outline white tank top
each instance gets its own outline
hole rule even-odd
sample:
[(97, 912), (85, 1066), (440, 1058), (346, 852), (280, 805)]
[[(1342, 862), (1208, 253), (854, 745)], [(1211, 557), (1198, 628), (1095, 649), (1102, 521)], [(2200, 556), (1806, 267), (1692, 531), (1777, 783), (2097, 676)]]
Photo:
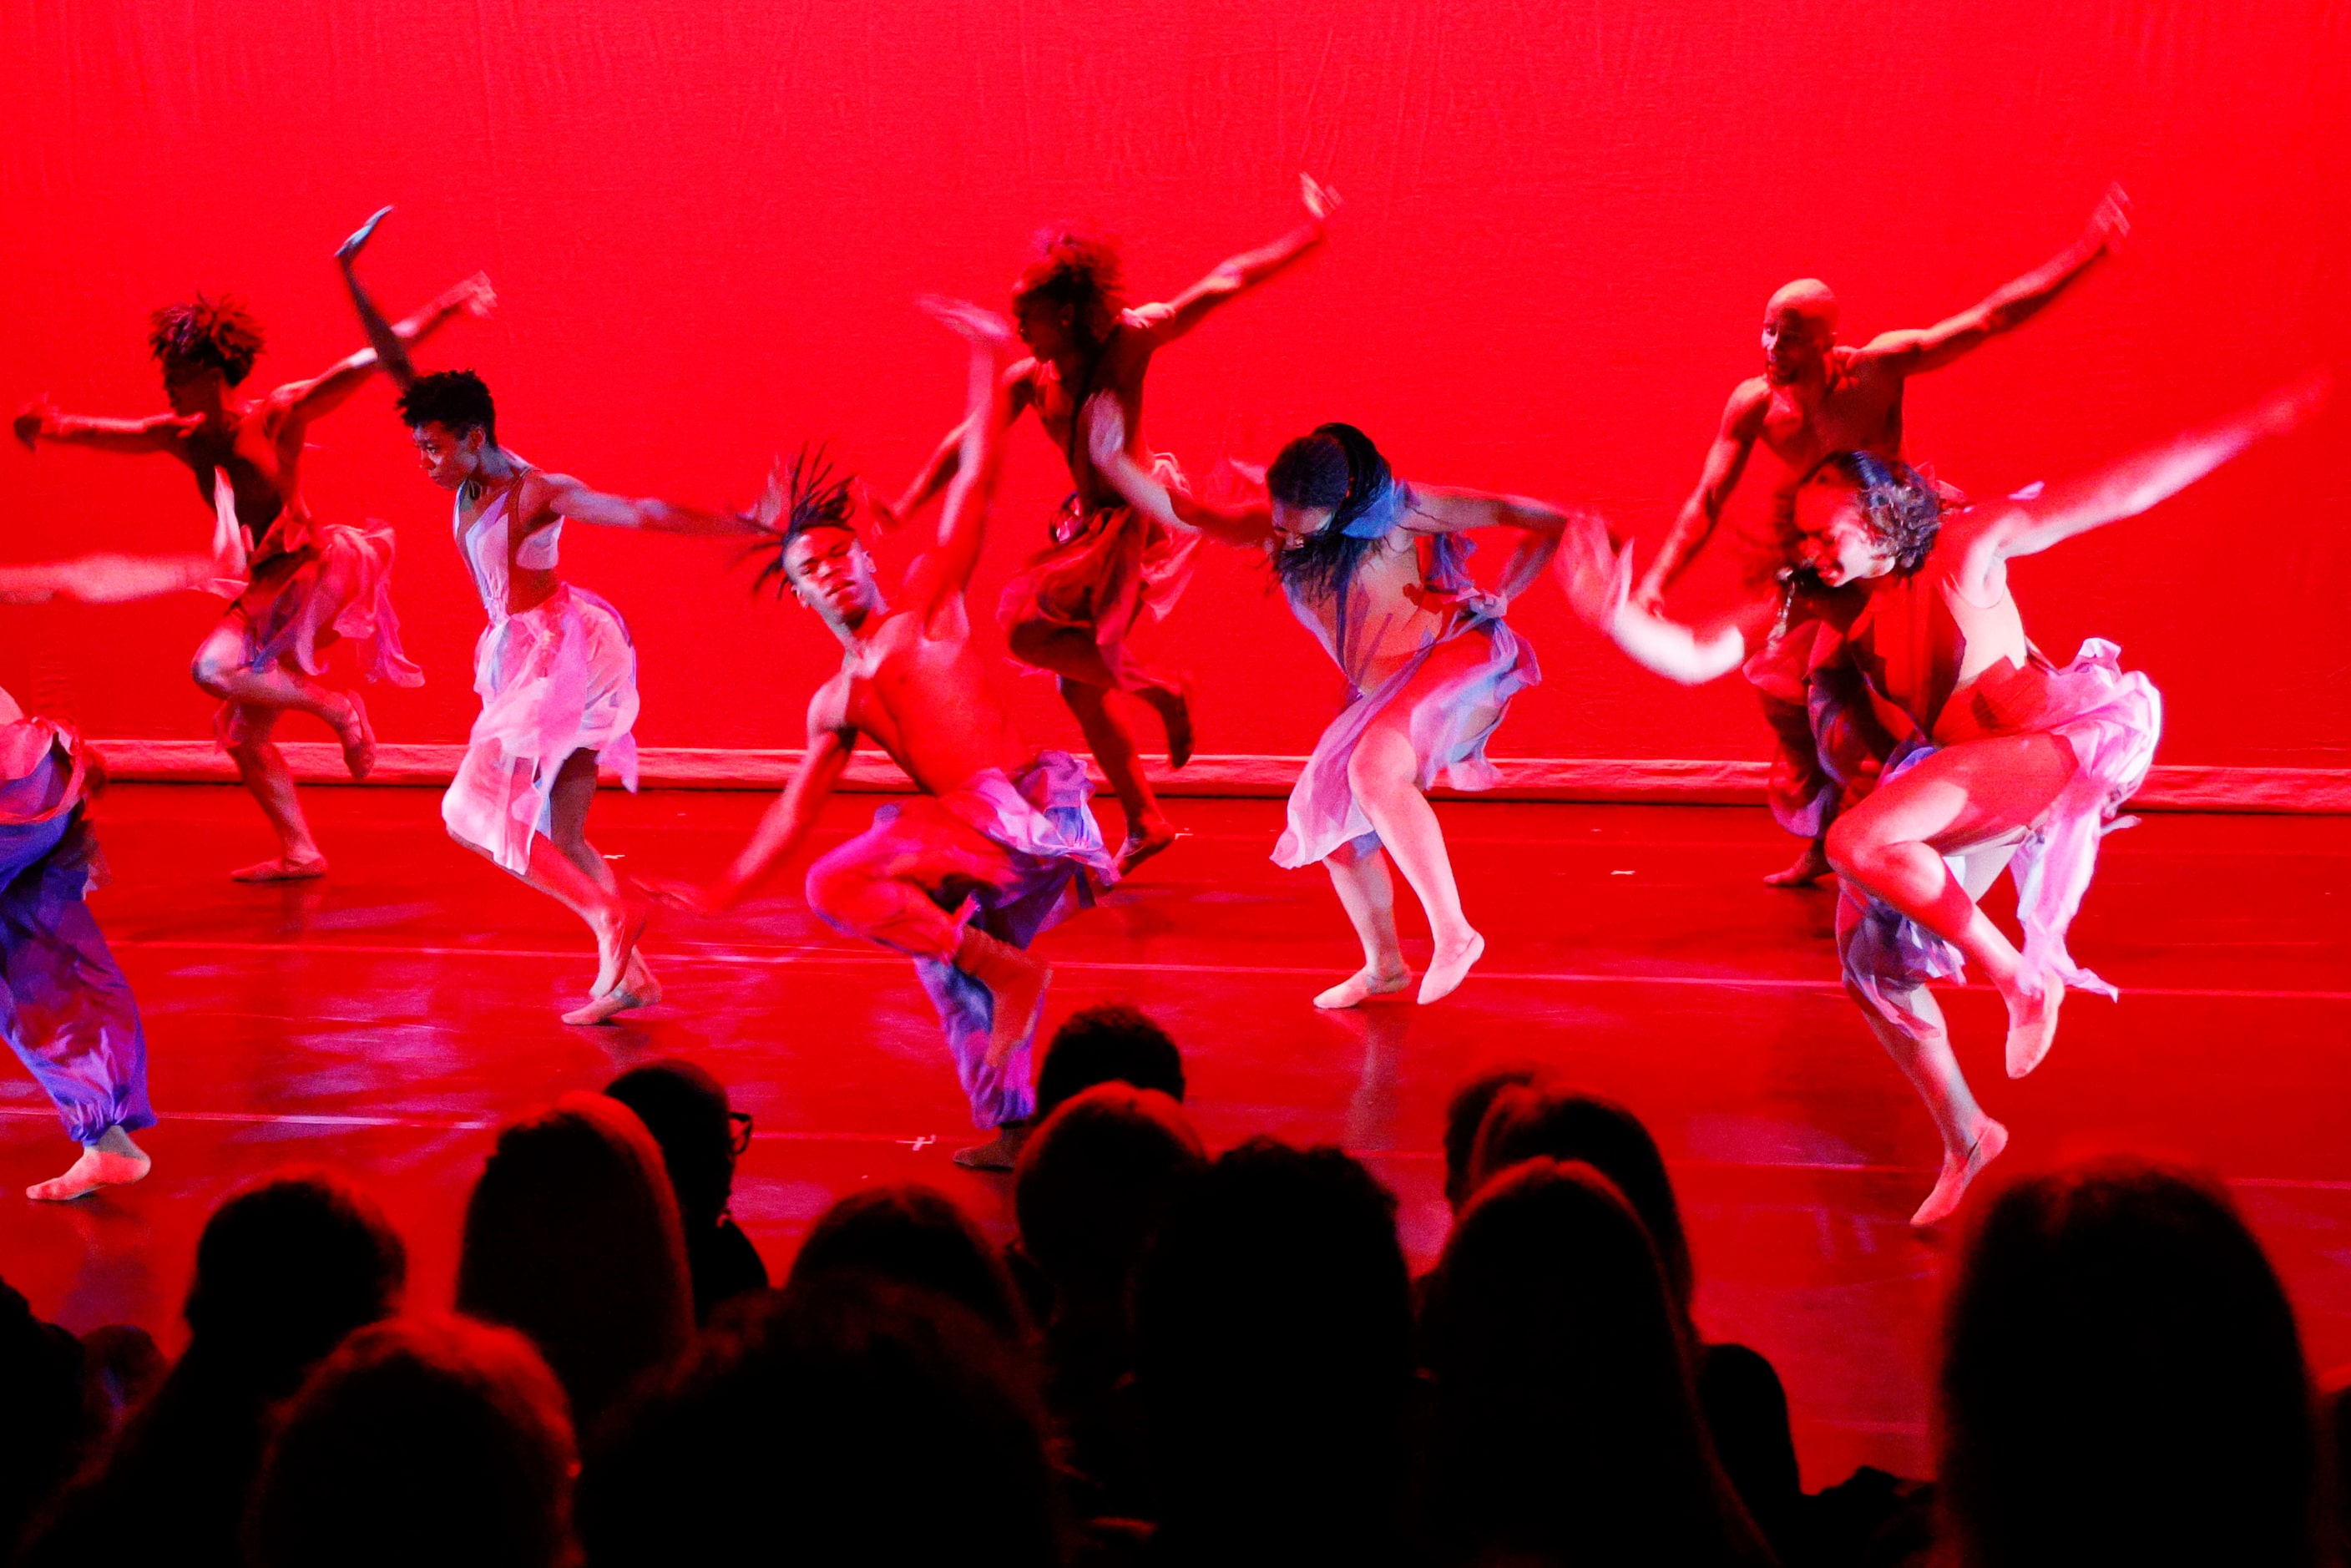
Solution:
[(509, 562), (532, 570), (553, 570), (559, 563), (562, 519), (526, 538), (518, 549), (511, 545), (507, 517), (508, 503), (521, 483), (519, 476), (478, 514), (469, 528), (464, 520), (461, 496), (453, 504), (453, 528), (485, 608), (494, 624), (507, 620), (510, 600)]

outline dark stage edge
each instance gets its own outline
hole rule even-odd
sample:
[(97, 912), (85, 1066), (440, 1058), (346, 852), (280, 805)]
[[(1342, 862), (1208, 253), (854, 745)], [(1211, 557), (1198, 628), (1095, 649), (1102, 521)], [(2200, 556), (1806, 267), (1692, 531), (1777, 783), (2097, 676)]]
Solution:
[[(1490, 941), (1482, 969), (1447, 1004), (1319, 1015), (1307, 998), (1360, 961), (1323, 875), (1272, 868), (1278, 801), (1176, 801), (1188, 837), (1103, 904), (1041, 940), (1058, 972), (1046, 1025), (1091, 1002), (1131, 999), (1164, 1020), (1186, 1050), (1193, 1113), (1214, 1145), (1259, 1133), (1347, 1145), (1393, 1186), (1415, 1265), (1431, 1261), (1446, 1229), (1437, 1137), (1444, 1098), (1462, 1076), (1501, 1059), (1542, 1060), (1634, 1107), (1661, 1139), (1689, 1219), (1705, 1332), (1764, 1350), (1787, 1380), (1808, 1485), (1826, 1484), (1862, 1461), (1921, 1474), (1943, 1250), (1903, 1223), (1930, 1185), (1938, 1151), (1927, 1117), (1834, 987), (1831, 896), (1761, 886), (1792, 850), (1760, 809), (1450, 803), (1442, 807), (1468, 911)], [(118, 878), (95, 904), (146, 1009), (160, 1125), (148, 1182), (70, 1207), (33, 1206), (16, 1194), (71, 1154), (44, 1101), (20, 1071), (0, 1081), (0, 1274), (72, 1328), (131, 1321), (180, 1343), (177, 1312), (203, 1218), (235, 1186), (275, 1166), (323, 1163), (350, 1172), (385, 1202), (411, 1244), (413, 1305), (449, 1301), (462, 1203), (500, 1120), (663, 1053), (705, 1061), (758, 1121), (735, 1210), (778, 1273), (809, 1225), (837, 1196), (872, 1180), (935, 1182), (1008, 1233), (1008, 1184), (956, 1168), (946, 1155), (970, 1131), (932, 1015), (904, 961), (838, 937), (785, 895), (728, 920), (658, 919), (647, 944), (669, 992), (664, 1005), (614, 1030), (569, 1030), (555, 1019), (593, 976), (585, 936), (566, 915), (444, 839), (429, 789), (314, 789), (308, 805), (335, 871), (323, 883), (251, 889), (225, 876), (267, 848), (252, 806), (221, 787), (122, 786), (103, 800), (99, 824)], [(2079, 958), (2125, 988), (2122, 1005), (2077, 997), (2048, 1064), (2021, 1085), (2001, 1077), (1997, 998), (1970, 989), (1948, 1004), (1982, 1099), (2012, 1129), (2011, 1166), (2115, 1146), (2168, 1154), (2225, 1174), (2289, 1283), (2314, 1365), (2351, 1361), (2351, 819), (2163, 816), (2112, 839), (2074, 943)], [(623, 871), (705, 874), (734, 852), (768, 796), (606, 792), (596, 805), (595, 838)], [(863, 826), (875, 800), (836, 800), (826, 842)]]

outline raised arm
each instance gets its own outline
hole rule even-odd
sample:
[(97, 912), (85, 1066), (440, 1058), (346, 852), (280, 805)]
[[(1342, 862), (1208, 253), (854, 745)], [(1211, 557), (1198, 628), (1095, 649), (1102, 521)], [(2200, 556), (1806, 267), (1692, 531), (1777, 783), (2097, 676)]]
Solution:
[(752, 894), (802, 846), (816, 823), (820, 808), (836, 786), (851, 757), (856, 735), (828, 722), (828, 692), (820, 691), (810, 708), (809, 744), (800, 766), (779, 799), (767, 810), (749, 841), (716, 883), (681, 900), (709, 913), (725, 910)]
[(920, 611), (925, 619), (948, 598), (960, 596), (967, 588), (984, 543), (986, 525), (1002, 461), (1003, 436), (1011, 416), (1006, 371), (1018, 343), (1009, 323), (995, 313), (968, 303), (926, 298), (922, 306), (939, 321), (967, 339), (970, 350), (967, 414), (959, 428), (962, 436), (955, 471), (941, 514), (935, 547), (925, 555), (910, 577), (910, 589), (929, 601)]
[(1342, 204), (1338, 194), (1302, 172), (1300, 186), (1308, 221), (1280, 238), (1261, 247), (1231, 256), (1172, 301), (1142, 309), (1155, 342), (1163, 344), (1186, 335), (1216, 309), (1278, 276), (1323, 242), (1329, 219)]
[(417, 376), (407, 351), (462, 313), (486, 319), (496, 307), (496, 297), (486, 276), (478, 273), (455, 285), (415, 314), (397, 324), (390, 323), (356, 277), (356, 261), (377, 227), (393, 209), (388, 206), (379, 210), (338, 249), (335, 256), (371, 346), (350, 356), (317, 378), (279, 388), (272, 397), (298, 424), (308, 422), (341, 404), (380, 367), (404, 391)]
[(1416, 485), (1410, 486), (1411, 508), (1405, 525), (1415, 531), (1453, 533), (1499, 527), (1514, 528), (1527, 536), (1516, 549), (1496, 590), (1504, 599), (1514, 599), (1540, 576), (1559, 548), (1573, 515), (1549, 504), (1526, 497), (1491, 494), (1472, 489)]
[(2097, 263), (2116, 252), (2129, 232), (2128, 198), (2119, 185), (2109, 186), (2080, 237), (2047, 263), (2002, 287), (1975, 306), (1924, 330), (1901, 330), (1880, 335), (1863, 350), (1864, 356), (1899, 377), (1941, 369), (1994, 336), (2015, 329), (2046, 308)]
[(175, 452), (181, 439), (203, 422), (202, 414), (183, 416), (163, 413), (133, 420), (63, 414), (46, 395), (25, 404), (13, 420), (13, 434), (28, 451), (36, 451), (39, 441), (131, 455)]
[(1761, 431), (1771, 396), (1768, 383), (1759, 380), (1740, 383), (1727, 404), (1718, 433), (1708, 448), (1698, 484), (1686, 501), (1654, 563), (1631, 597), (1645, 611), (1656, 612), (1665, 594), (1688, 567), (1719, 524), (1724, 507), (1742, 475)]
[(1977, 522), (1971, 518), (1959, 524), (1967, 532), (1949, 543), (1961, 550), (1963, 581), (1980, 580), (2008, 558), (2035, 553), (2097, 528), (2138, 515), (2196, 482), (2261, 439), (2290, 433), (2314, 416), (2331, 396), (2333, 375), (2324, 370), (2312, 372), (2226, 419), (2143, 451), (2085, 477), (2053, 485), (2033, 500), (2006, 504)]
[[(948, 484), (958, 471), (969, 425), (968, 418), (952, 429), (894, 503), (874, 506), (875, 516), (885, 531), (893, 529), (916, 514)], [(1024, 357), (1006, 367), (1001, 377), (1007, 400), (1006, 419), (1008, 423), (1030, 405), (1035, 360)]]
[(1094, 393), (1082, 411), (1092, 466), (1105, 483), (1141, 513), (1173, 528), (1193, 528), (1231, 545), (1270, 545), (1274, 537), (1270, 504), (1261, 498), (1237, 506), (1222, 506), (1169, 489), (1134, 462), (1128, 444), (1123, 408), (1113, 392)]

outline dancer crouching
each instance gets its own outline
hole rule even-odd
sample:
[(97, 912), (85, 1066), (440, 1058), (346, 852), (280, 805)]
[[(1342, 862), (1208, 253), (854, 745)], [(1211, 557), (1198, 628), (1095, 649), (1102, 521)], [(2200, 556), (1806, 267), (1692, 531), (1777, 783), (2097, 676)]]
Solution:
[(967, 1166), (1011, 1167), (1035, 1107), (1029, 1056), (1050, 971), (1024, 950), (1029, 942), (1119, 878), (1086, 803), (1091, 791), (1082, 766), (1063, 751), (1039, 751), (1023, 743), (991, 685), (987, 657), (973, 644), (966, 593), (982, 546), (1008, 416), (1003, 372), (1014, 340), (1008, 322), (973, 306), (934, 301), (928, 308), (971, 343), (969, 414), (935, 544), (910, 565), (897, 602), (885, 602), (852, 521), (853, 492), (809, 457), (797, 467), (778, 569), (798, 600), (817, 612), (845, 648), (844, 667), (820, 688), (809, 707), (809, 750), (792, 782), (717, 884), (677, 896), (705, 911), (727, 907), (749, 893), (803, 843), (861, 736), (872, 738), (914, 780), (923, 796), (881, 809), (868, 831), (819, 858), (806, 877), (810, 906), (835, 928), (909, 954), (940, 1016), (976, 1126), (997, 1136), (954, 1156)]
[[(1944, 512), (1934, 488), (1902, 464), (1853, 452), (1823, 458), (1794, 497), (1806, 567), (1828, 588), (1859, 583), (1869, 597), (1834, 655), (1857, 674), (1899, 743), (1873, 791), (1834, 822), (1824, 847), (1842, 884), (1836, 934), (1847, 991), (1925, 1102), (1945, 1145), (1940, 1178), (1911, 1223), (1931, 1227), (1955, 1212), (1971, 1178), (2004, 1149), (2008, 1131), (1980, 1109), (1960, 1070), (1928, 983), (1975, 963), (2008, 1005), (2007, 1072), (2021, 1079), (2046, 1056), (2067, 985), (2115, 998), (2116, 990), (2071, 960), (2064, 935), (2091, 880), (2103, 826), (2145, 779), (2161, 727), (2161, 697), (2143, 674), (2121, 671), (2115, 644), (2090, 639), (2069, 666), (2056, 668), (2028, 640), (2009, 586), (2006, 562), (2148, 509), (2263, 437), (2293, 429), (2314, 411), (2327, 386), (2315, 377), (2230, 419), (2027, 500)], [(1689, 685), (1736, 671), (1777, 610), (1777, 597), (1756, 601), (1737, 622), (1703, 636), (1628, 601), (1631, 560), (1592, 528), (1562, 560), (1562, 576), (1579, 612), (1645, 667)], [(2021, 951), (1975, 903), (2001, 870), (2014, 870), (2024, 941)]]
[(602, 758), (635, 789), (636, 655), (624, 620), (608, 601), (559, 576), (559, 544), (564, 521), (689, 534), (758, 532), (754, 520), (736, 514), (596, 493), (573, 476), (539, 471), (498, 444), (495, 403), (485, 382), (469, 370), (418, 375), (350, 267), (353, 258), (383, 214), (380, 212), (340, 253), (351, 298), (387, 371), (403, 389), (398, 404), (429, 478), (455, 494), (453, 530), (489, 621), (475, 650), (475, 691), (484, 703), (455, 777), (443, 801), (443, 818), (451, 836), (582, 917), (596, 939), (600, 967), (590, 1001), (562, 1016), (565, 1023), (592, 1025), (658, 1001), (662, 991), (635, 946), (644, 913), (627, 899), (583, 830)]
[[(1402, 990), (1411, 980), (1395, 930), (1391, 855), (1426, 910), (1435, 946), (1417, 999), (1431, 1004), (1456, 990), (1482, 953), (1485, 941), (1465, 918), (1441, 829), (1425, 793), (1442, 775), (1454, 789), (1487, 789), (1496, 779), (1483, 748), (1516, 694), (1541, 680), (1534, 653), (1504, 620), (1508, 601), (1543, 571), (1570, 517), (1541, 501), (1399, 482), (1369, 438), (1351, 425), (1329, 423), (1283, 447), (1265, 477), (1271, 504), (1223, 508), (1165, 488), (1128, 454), (1120, 406), (1100, 397), (1088, 404), (1095, 466), (1141, 513), (1176, 518), (1218, 538), (1266, 548), (1293, 611), (1344, 673), (1355, 695), (1324, 731), (1289, 800), (1288, 826), (1271, 858), (1287, 869), (1324, 862), (1365, 951), (1364, 968), (1313, 998), (1318, 1007), (1335, 1009)], [(1499, 525), (1526, 533), (1496, 592), (1481, 591), (1468, 573), (1466, 531)]]

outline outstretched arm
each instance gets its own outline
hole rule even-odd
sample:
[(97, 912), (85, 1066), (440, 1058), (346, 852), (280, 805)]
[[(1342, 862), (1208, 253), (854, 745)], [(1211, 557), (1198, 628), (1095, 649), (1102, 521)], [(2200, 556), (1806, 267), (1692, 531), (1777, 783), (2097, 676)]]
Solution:
[(1539, 500), (1456, 487), (1415, 485), (1411, 486), (1411, 517), (1405, 527), (1424, 532), (1458, 532), (1497, 527), (1516, 528), (1525, 534), (1496, 589), (1504, 599), (1514, 599), (1538, 578), (1557, 551), (1572, 518), (1570, 513)]
[(1168, 343), (1186, 334), (1217, 308), (1280, 275), (1324, 241), (1329, 219), (1342, 204), (1339, 195), (1307, 174), (1301, 174), (1301, 195), (1308, 221), (1281, 237), (1263, 246), (1229, 257), (1187, 290), (1165, 305), (1143, 308), (1155, 345)]
[(1016, 340), (1009, 323), (995, 313), (965, 302), (928, 297), (920, 303), (934, 318), (966, 339), (970, 350), (967, 411), (956, 470), (940, 517), (935, 547), (922, 559), (909, 579), (912, 591), (925, 601), (921, 612), (925, 621), (941, 603), (965, 592), (983, 546), (987, 517), (1001, 467), (1003, 435), (1009, 423), (1009, 403), (1004, 371), (1013, 354)]
[(810, 743), (799, 768), (780, 798), (766, 812), (749, 841), (717, 882), (685, 901), (708, 913), (727, 909), (753, 894), (803, 844), (815, 825), (821, 806), (836, 786), (851, 757), (855, 735), (819, 721), (827, 695), (821, 690), (810, 707)]
[(1750, 381), (1734, 391), (1706, 457), (1700, 481), (1685, 504), (1653, 564), (1632, 596), (1643, 610), (1656, 612), (1665, 594), (1684, 572), (1718, 526), (1726, 503), (1743, 473), (1770, 403), (1769, 384)]
[(1996, 335), (2013, 329), (2042, 311), (2098, 262), (2117, 251), (2129, 231), (2128, 198), (2117, 184), (2109, 187), (2079, 239), (2049, 262), (1997, 290), (1977, 305), (1924, 330), (1902, 330), (1881, 335), (1864, 349), (1864, 356), (1899, 377), (1941, 369)]
[(1238, 506), (1222, 506), (1171, 490), (1134, 462), (1128, 444), (1123, 407), (1113, 392), (1094, 393), (1082, 411), (1092, 466), (1107, 485), (1141, 513), (1172, 528), (1191, 528), (1234, 545), (1267, 545), (1274, 539), (1270, 507), (1262, 497)]
[[(874, 507), (877, 518), (886, 532), (894, 528), (914, 515), (949, 484), (958, 471), (969, 429), (968, 418), (950, 431), (895, 502)], [(1033, 358), (1020, 358), (1005, 368), (1001, 378), (1007, 401), (1006, 420), (1008, 424), (1032, 402), (1031, 383), (1036, 363)]]
[(13, 420), (13, 433), (29, 452), (37, 450), (39, 440), (128, 455), (175, 452), (180, 439), (202, 423), (202, 416), (163, 413), (133, 420), (64, 414), (45, 396), (26, 403)]
[(218, 517), (212, 555), (137, 555), (120, 553), (98, 554), (60, 561), (0, 566), (0, 603), (23, 604), (63, 601), (92, 604), (130, 602), (213, 585), (229, 579), (241, 579), (246, 571), (246, 538), (235, 518), (234, 488), (225, 471), (214, 468), (214, 490)]
[(1633, 561), (1630, 544), (1619, 547), (1596, 517), (1573, 518), (1556, 562), (1556, 573), (1576, 613), (1643, 667), (1683, 685), (1700, 685), (1742, 666), (1749, 648), (1761, 640), (1776, 609), (1773, 600), (1761, 596), (1713, 630), (1703, 632), (1640, 608), (1630, 600)]
[(551, 473), (543, 476), (546, 486), (545, 511), (563, 517), (599, 526), (692, 535), (728, 535), (768, 532), (757, 516), (742, 512), (713, 510), (651, 497), (629, 498), (595, 491), (573, 476)]
[(340, 404), (375, 370), (380, 367), (404, 391), (415, 382), (417, 374), (406, 350), (434, 332), (462, 311), (481, 319), (488, 316), (497, 303), (486, 276), (478, 273), (455, 286), (413, 317), (396, 325), (390, 323), (356, 277), (356, 260), (380, 224), (393, 209), (389, 206), (380, 209), (339, 248), (335, 256), (371, 347), (349, 358), (315, 381), (279, 390), (280, 399), (294, 393), (297, 415), (305, 422)]
[(1968, 535), (1951, 542), (1962, 551), (1962, 571), (1970, 581), (1989, 573), (2008, 558), (2036, 553), (2094, 528), (2137, 516), (2183, 489), (2260, 440), (2294, 430), (2318, 412), (2332, 392), (2332, 373), (2319, 370), (2226, 419), (2137, 454), (2086, 477), (2054, 485), (2032, 501), (2006, 504), (1978, 523), (1963, 524)]

